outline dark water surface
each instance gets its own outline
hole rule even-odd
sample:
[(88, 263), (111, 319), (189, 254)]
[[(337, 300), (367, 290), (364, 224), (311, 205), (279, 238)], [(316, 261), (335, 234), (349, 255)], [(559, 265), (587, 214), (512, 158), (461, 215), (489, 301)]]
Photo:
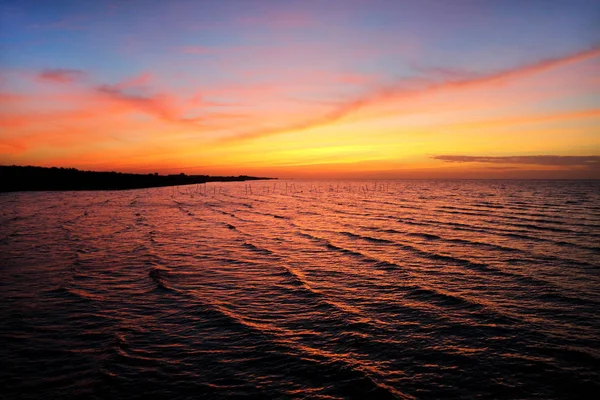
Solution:
[(2, 398), (144, 398), (152, 394), (160, 398), (427, 398), (572, 398), (600, 392), (600, 181), (407, 181), (353, 182), (266, 181), (247, 183), (217, 183), (201, 186), (126, 191), (9, 193), (0, 195), (0, 346)]

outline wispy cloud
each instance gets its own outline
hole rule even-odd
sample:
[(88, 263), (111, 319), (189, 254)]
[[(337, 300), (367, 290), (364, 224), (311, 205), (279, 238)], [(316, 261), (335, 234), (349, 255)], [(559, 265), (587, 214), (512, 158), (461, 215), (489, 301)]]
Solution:
[(539, 165), (545, 166), (568, 167), (575, 167), (600, 168), (600, 156), (570, 156), (548, 155), (516, 156), (477, 156), (455, 155), (435, 155), (430, 158), (447, 162), (458, 163), (481, 163), (504, 164)]
[(547, 59), (506, 70), (484, 74), (478, 74), (454, 71), (440, 74), (436, 69), (429, 78), (410, 78), (401, 80), (390, 85), (380, 86), (359, 97), (346, 101), (340, 102), (337, 107), (318, 116), (310, 118), (287, 125), (262, 130), (254, 130), (240, 133), (227, 137), (223, 141), (247, 140), (326, 125), (336, 122), (351, 114), (369, 106), (384, 102), (406, 100), (429, 93), (443, 90), (476, 87), (481, 85), (507, 82), (511, 80), (536, 74), (565, 65), (600, 56), (600, 45), (561, 57)]
[(564, 56), (544, 59), (536, 62), (497, 72), (486, 74), (472, 74), (463, 78), (455, 79), (451, 79), (443, 83), (444, 86), (468, 86), (486, 83), (499, 83), (525, 76), (532, 75), (565, 65), (583, 61), (587, 59), (600, 57), (600, 45), (596, 45), (590, 48)]
[(46, 81), (58, 83), (70, 83), (78, 80), (84, 77), (85, 75), (84, 71), (73, 69), (45, 69), (39, 73), (38, 78)]
[(116, 86), (108, 85), (101, 85), (96, 89), (99, 94), (107, 97), (107, 99), (129, 105), (131, 108), (138, 109), (147, 113), (158, 117), (162, 119), (171, 120), (175, 119), (174, 111), (170, 105), (167, 96), (161, 95), (149, 96), (129, 93), (125, 90), (121, 89)]
[[(111, 84), (95, 84), (85, 71), (73, 69), (45, 69), (28, 78), (46, 84), (82, 83), (66, 87), (59, 92), (42, 92), (26, 96), (24, 100), (42, 100), (49, 105), (34, 112), (6, 109), (0, 116), (0, 124), (14, 132), (5, 136), (4, 146), (12, 152), (17, 153), (32, 145), (43, 135), (48, 140), (50, 131), (62, 145), (79, 142), (80, 137), (92, 137), (87, 131), (99, 132), (93, 136), (100, 138), (102, 129), (146, 135), (151, 122), (161, 122), (152, 132), (162, 131), (204, 143), (221, 144), (250, 140), (328, 125), (354, 114), (362, 119), (361, 109), (379, 110), (378, 106), (409, 104), (419, 96), (457, 88), (483, 85), (487, 83), (513, 79), (600, 55), (599, 48), (483, 76), (465, 73), (436, 71), (427, 77), (408, 78), (389, 85), (377, 85), (377, 77), (369, 74), (317, 72), (307, 74), (306, 78), (287, 81), (281, 85), (271, 81), (240, 85), (193, 88), (187, 91), (166, 90), (158, 77), (147, 71)], [(316, 97), (307, 91), (306, 101), (294, 100), (295, 95), (301, 97), (306, 88), (332, 94), (339, 87), (376, 87), (363, 95), (339, 101), (310, 101)], [(597, 117), (598, 109), (543, 116), (542, 120)], [(578, 162), (556, 164), (537, 157), (535, 164), (541, 165), (584, 166), (597, 165), (598, 161)], [(438, 156), (437, 160), (461, 162), (495, 162), (459, 156)], [(521, 118), (513, 118), (515, 123), (529, 122), (532, 118), (526, 115)], [(15, 94), (5, 93), (0, 100), (13, 101)], [(514, 163), (517, 158), (504, 159), (495, 163)], [(62, 110), (55, 110), (50, 105), (61, 102)], [(140, 113), (152, 118), (139, 118)]]
[(514, 125), (518, 125), (532, 123), (556, 122), (569, 120), (591, 118), (596, 118), (600, 117), (600, 108), (568, 112), (560, 113), (517, 116), (513, 116), (500, 119), (476, 121), (450, 125), (452, 126), (464, 128), (479, 128), (477, 129)]

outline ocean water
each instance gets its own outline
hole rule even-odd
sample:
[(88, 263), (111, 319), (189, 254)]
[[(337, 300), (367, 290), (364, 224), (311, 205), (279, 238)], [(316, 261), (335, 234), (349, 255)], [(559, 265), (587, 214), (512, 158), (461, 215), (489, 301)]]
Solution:
[(575, 398), (600, 391), (600, 181), (257, 181), (125, 191), (4, 193), (0, 195), (0, 383), (3, 398), (212, 398), (287, 398), (328, 399), (358, 398)]

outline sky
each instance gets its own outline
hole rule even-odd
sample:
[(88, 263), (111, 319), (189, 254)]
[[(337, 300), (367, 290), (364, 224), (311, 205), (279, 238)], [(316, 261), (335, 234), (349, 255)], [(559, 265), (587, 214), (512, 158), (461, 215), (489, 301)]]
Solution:
[(0, 5), (0, 165), (72, 166), (79, 169), (168, 174), (258, 175), (285, 178), (600, 178), (600, 3), (596, 0), (493, 0), (402, 0), (328, 1), (324, 0), (72, 1), (3, 1)]

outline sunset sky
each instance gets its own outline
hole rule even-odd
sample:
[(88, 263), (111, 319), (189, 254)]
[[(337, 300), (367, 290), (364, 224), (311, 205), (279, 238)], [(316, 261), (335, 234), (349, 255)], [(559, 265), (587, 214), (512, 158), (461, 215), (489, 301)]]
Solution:
[(499, 1), (375, 1), (275, 0), (131, 1), (3, 1), (0, 7), (0, 164), (55, 166), (134, 172), (264, 175), (299, 178), (563, 178), (600, 177), (600, 3), (596, 1), (511, 0)]

